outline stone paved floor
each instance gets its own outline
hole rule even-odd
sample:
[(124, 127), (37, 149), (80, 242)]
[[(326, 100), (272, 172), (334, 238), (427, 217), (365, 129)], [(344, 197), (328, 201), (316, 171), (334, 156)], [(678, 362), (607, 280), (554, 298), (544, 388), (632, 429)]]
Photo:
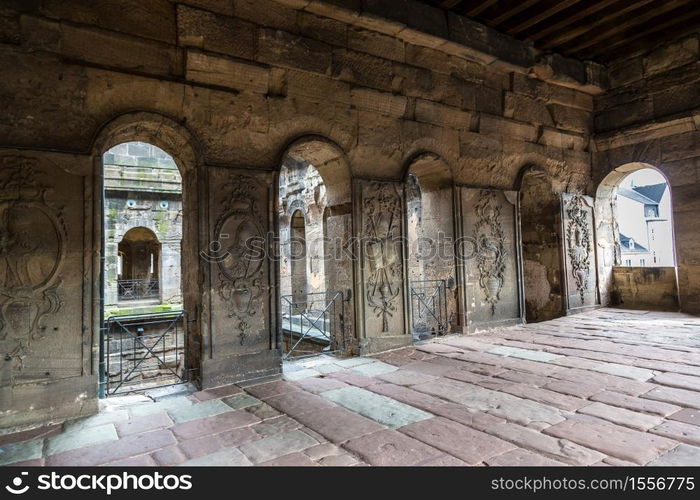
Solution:
[(141, 396), (108, 399), (100, 415), (24, 434), (20, 443), (8, 444), (9, 436), (0, 436), (0, 464), (24, 465), (396, 465), (700, 465), (700, 318), (677, 314), (603, 309), (589, 313), (470, 336), (453, 336), (368, 358), (313, 358), (285, 366), (285, 379), (247, 387), (228, 386), (189, 394), (171, 394), (152, 399)]

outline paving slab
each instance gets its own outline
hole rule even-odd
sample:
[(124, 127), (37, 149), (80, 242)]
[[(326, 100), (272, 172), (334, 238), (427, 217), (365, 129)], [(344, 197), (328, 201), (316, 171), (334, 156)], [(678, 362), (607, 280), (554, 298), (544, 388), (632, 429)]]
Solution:
[(386, 429), (351, 440), (344, 444), (343, 447), (362, 458), (366, 462), (372, 465), (383, 466), (412, 466), (433, 458), (443, 457), (443, 452), (425, 444), (393, 429)]
[(41, 458), (44, 441), (43, 439), (38, 439), (14, 444), (6, 444), (0, 447), (0, 466)]
[(697, 446), (700, 446), (700, 428), (699, 426), (682, 422), (669, 420), (649, 430), (649, 432), (660, 435), (685, 443)]
[(311, 377), (317, 377), (321, 375), (321, 374), (318, 370), (308, 368), (310, 369), (303, 369), (295, 371), (287, 372), (284, 373), (284, 379), (290, 381), (295, 381), (300, 380)]
[(241, 393), (221, 399), (223, 402), (233, 409), (241, 409), (249, 407), (258, 405), (262, 403), (262, 401), (246, 393)]
[(309, 393), (305, 391), (300, 391), (283, 394), (266, 399), (266, 403), (283, 413), (295, 418), (303, 413), (312, 412), (334, 407), (328, 400), (314, 394)]
[(605, 403), (614, 406), (625, 408), (639, 412), (662, 416), (667, 416), (675, 413), (679, 411), (681, 407), (671, 404), (662, 402), (624, 394), (612, 391), (602, 391), (590, 397), (590, 400)]
[(442, 451), (458, 458), (471, 465), (475, 465), (487, 459), (515, 448), (513, 444), (504, 441), (500, 439), (444, 418), (438, 417), (403, 426), (399, 431)]
[(231, 407), (222, 401), (217, 399), (213, 399), (192, 405), (179, 408), (172, 408), (167, 410), (169, 415), (175, 423), (182, 423), (204, 418), (224, 413), (233, 411)]
[(258, 465), (263, 466), (300, 467), (315, 466), (319, 465), (303, 453), (296, 452), (258, 464)]
[(113, 424), (107, 424), (94, 427), (90, 427), (83, 429), (77, 429), (47, 438), (45, 448), (45, 455), (47, 456), (84, 447), (118, 440), (119, 437)]
[(325, 398), (350, 410), (392, 428), (396, 428), (433, 417), (430, 413), (358, 387), (346, 387), (325, 392), (320, 394)]
[(610, 422), (635, 429), (645, 431), (660, 424), (665, 420), (659, 416), (649, 415), (613, 406), (598, 402), (594, 402), (578, 410), (580, 413), (597, 417)]
[(498, 346), (486, 350), (487, 353), (496, 354), (503, 356), (512, 357), (542, 362), (551, 362), (563, 357), (563, 356), (542, 351), (524, 349), (506, 346)]
[(535, 430), (511, 423), (504, 423), (488, 427), (483, 431), (515, 444), (527, 450), (540, 454), (557, 461), (572, 465), (591, 465), (604, 459), (605, 455), (599, 452), (568, 440), (547, 436)]
[(231, 410), (229, 406), (229, 411), (208, 417), (189, 421), (177, 424), (170, 429), (177, 438), (181, 440), (193, 439), (204, 436), (218, 433), (237, 428), (249, 426), (260, 422), (260, 419), (251, 413), (241, 410)]
[(408, 386), (428, 382), (436, 379), (438, 377), (409, 370), (400, 369), (394, 371), (379, 375), (376, 378), (389, 383)]
[(381, 361), (375, 361), (372, 363), (363, 364), (352, 367), (351, 370), (355, 372), (365, 376), (372, 377), (392, 372), (398, 369), (397, 367)]
[(494, 457), (485, 460), (485, 463), (490, 466), (517, 466), (521, 467), (526, 466), (562, 466), (567, 464), (557, 461), (527, 450), (519, 449), (515, 449)]
[(690, 390), (666, 387), (658, 387), (641, 395), (642, 398), (655, 400), (677, 405), (683, 407), (688, 407), (696, 409), (700, 409), (700, 392), (690, 391)]
[(173, 425), (173, 422), (164, 411), (161, 413), (139, 417), (131, 417), (128, 421), (116, 423), (115, 427), (118, 435), (121, 437), (157, 429), (169, 427)]
[(341, 443), (354, 438), (384, 429), (385, 427), (375, 421), (352, 412), (344, 408), (337, 408), (323, 409), (315, 412), (311, 412), (300, 415), (297, 418), (303, 425), (325, 437), (327, 439), (335, 443)]
[(329, 390), (338, 389), (349, 385), (337, 379), (327, 377), (321, 378), (316, 377), (314, 378), (309, 378), (298, 381), (297, 384), (305, 391), (306, 391), (316, 395)]
[(692, 446), (684, 444), (680, 444), (675, 448), (656, 459), (648, 463), (649, 466), (700, 466), (700, 447)]
[(668, 386), (700, 392), (700, 377), (686, 375), (675, 373), (663, 373), (654, 377), (653, 381), (659, 384)]
[(199, 466), (240, 466), (253, 465), (241, 451), (235, 448), (228, 448), (230, 449), (221, 450), (212, 454), (188, 460), (178, 465), (186, 467)]
[(700, 410), (690, 409), (684, 409), (672, 414), (668, 417), (669, 419), (684, 422), (690, 424), (696, 425), (700, 425)]
[(318, 441), (301, 431), (295, 430), (274, 435), (255, 441), (245, 444), (238, 449), (253, 463), (258, 463), (265, 462), (292, 453), (302, 451), (318, 444)]
[(654, 459), (676, 446), (677, 442), (663, 437), (631, 430), (617, 425), (592, 423), (570, 420), (546, 428), (543, 432), (548, 435), (570, 440), (584, 446), (598, 450), (608, 455), (642, 465)]
[(142, 416), (165, 412), (169, 410), (174, 409), (180, 410), (194, 405), (194, 402), (185, 396), (177, 396), (179, 397), (170, 398), (157, 402), (142, 404), (130, 407), (129, 411), (133, 417)]

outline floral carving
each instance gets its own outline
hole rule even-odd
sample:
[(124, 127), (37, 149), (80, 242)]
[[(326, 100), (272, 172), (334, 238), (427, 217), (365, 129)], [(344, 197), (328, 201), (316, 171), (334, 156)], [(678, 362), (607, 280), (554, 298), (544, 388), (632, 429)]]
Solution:
[(571, 274), (574, 280), (574, 283), (579, 293), (582, 304), (585, 299), (585, 294), (588, 289), (588, 280), (590, 272), (591, 248), (591, 242), (592, 238), (588, 212), (586, 208), (586, 202), (583, 196), (579, 195), (573, 195), (565, 202), (565, 212), (567, 221), (566, 230), (567, 253), (571, 264)]
[(225, 191), (229, 193), (223, 203), (224, 210), (217, 223), (215, 237), (218, 244), (220, 256), (217, 260), (220, 282), (217, 292), (230, 306), (228, 317), (236, 320), (240, 345), (244, 345), (250, 334), (252, 318), (260, 314), (261, 306), (258, 301), (266, 291), (264, 268), (265, 257), (263, 244), (264, 240), (264, 223), (257, 209), (257, 196), (260, 186), (253, 177), (232, 174), (224, 187)]
[(390, 183), (372, 182), (366, 188), (362, 206), (364, 246), (364, 263), (367, 274), (366, 285), (366, 298), (376, 317), (382, 317), (382, 332), (389, 332), (389, 319), (397, 309), (395, 300), (401, 292), (402, 271), (400, 242), (401, 206), (401, 196), (396, 185)]
[(13, 377), (21, 371), (24, 358), (30, 353), (33, 343), (45, 337), (47, 331), (44, 321), (46, 317), (59, 311), (62, 305), (58, 290), (61, 283), (58, 277), (64, 258), (67, 234), (62, 207), (54, 207), (47, 197), (51, 187), (42, 183), (43, 174), (37, 167), (37, 160), (18, 156), (4, 156), (0, 165), (0, 348), (4, 357), (13, 361), (12, 368)]
[(506, 267), (507, 247), (506, 239), (501, 219), (501, 207), (497, 199), (497, 191), (482, 189), (479, 194), (479, 198), (476, 203), (475, 208), (477, 219), (473, 229), (473, 236), (477, 251), (475, 256), (477, 268), (479, 273), (479, 283), (487, 301), (491, 307), (491, 314), (495, 314), (496, 306), (500, 298), (500, 294), (504, 284), (504, 275)]

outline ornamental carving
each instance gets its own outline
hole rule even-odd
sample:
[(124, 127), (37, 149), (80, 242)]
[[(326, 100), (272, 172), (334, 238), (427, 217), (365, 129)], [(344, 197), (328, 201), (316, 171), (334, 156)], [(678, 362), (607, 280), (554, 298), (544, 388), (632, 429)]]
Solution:
[(376, 317), (382, 317), (382, 332), (389, 332), (389, 320), (397, 310), (396, 300), (401, 292), (402, 272), (400, 239), (401, 227), (401, 196), (396, 185), (389, 183), (373, 182), (368, 184), (364, 193), (362, 210), (363, 222), (362, 232), (364, 239), (364, 262), (366, 273), (366, 298)]
[(566, 231), (567, 252), (571, 265), (571, 273), (582, 302), (584, 302), (589, 280), (591, 255), (591, 244), (592, 238), (586, 201), (582, 195), (573, 195), (565, 202), (565, 212), (567, 220)]
[(482, 189), (479, 194), (479, 198), (474, 206), (477, 218), (472, 235), (477, 251), (475, 256), (479, 279), (479, 283), (486, 300), (490, 305), (492, 315), (494, 315), (504, 283), (508, 251), (506, 239), (501, 217), (501, 207), (497, 198), (497, 191)]
[(58, 290), (61, 283), (59, 276), (64, 259), (67, 234), (62, 207), (55, 206), (47, 199), (52, 187), (43, 183), (45, 174), (37, 168), (38, 161), (20, 156), (5, 156), (0, 161), (0, 352), (5, 359), (12, 362), (12, 377), (16, 376), (22, 369), (23, 360), (31, 353), (33, 344), (46, 336), (48, 331), (44, 322), (47, 317), (59, 311), (62, 305)]
[(215, 236), (220, 256), (217, 260), (220, 281), (217, 292), (230, 306), (228, 317), (235, 319), (235, 326), (238, 331), (239, 345), (244, 345), (249, 337), (252, 320), (264, 310), (260, 301), (266, 290), (265, 271), (264, 222), (260, 215), (268, 212), (258, 210), (258, 199), (260, 186), (255, 179), (249, 176), (232, 174), (223, 188), (224, 192), (229, 192), (224, 201), (222, 215), (217, 222)]

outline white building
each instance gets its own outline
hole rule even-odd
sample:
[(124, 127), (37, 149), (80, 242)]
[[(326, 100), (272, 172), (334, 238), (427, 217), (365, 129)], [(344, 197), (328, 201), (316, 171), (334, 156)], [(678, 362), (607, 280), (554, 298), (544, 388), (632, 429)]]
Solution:
[(675, 265), (673, 247), (672, 219), (670, 193), (665, 181), (647, 185), (635, 186), (633, 178), (627, 186), (623, 185), (618, 189), (617, 206), (621, 251), (622, 266), (653, 267), (669, 267)]

